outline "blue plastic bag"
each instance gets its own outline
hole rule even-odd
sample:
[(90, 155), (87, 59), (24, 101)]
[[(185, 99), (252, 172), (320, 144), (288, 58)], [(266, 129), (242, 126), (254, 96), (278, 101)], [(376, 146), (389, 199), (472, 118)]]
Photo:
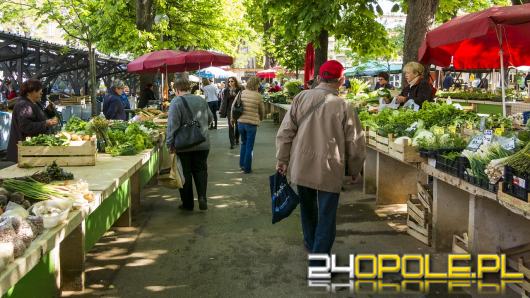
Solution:
[(299, 196), (295, 192), (290, 186), (287, 181), (286, 176), (282, 175), (278, 172), (273, 175), (269, 177), (270, 186), (272, 203), (272, 222), (273, 224), (289, 216), (292, 212), (296, 208), (300, 201)]

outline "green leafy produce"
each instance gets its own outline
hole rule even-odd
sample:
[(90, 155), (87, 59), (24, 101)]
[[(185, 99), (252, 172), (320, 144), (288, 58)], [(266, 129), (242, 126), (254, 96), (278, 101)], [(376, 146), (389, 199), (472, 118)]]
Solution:
[(286, 82), (284, 86), (289, 96), (292, 97), (296, 96), (297, 94), (301, 92), (300, 86), (304, 85), (303, 84), (301, 81), (296, 80), (292, 81)]
[(137, 154), (137, 150), (134, 144), (130, 142), (126, 142), (121, 144), (113, 146), (107, 146), (105, 149), (106, 153), (110, 154), (113, 156), (122, 156), (133, 155)]
[(23, 147), (24, 146), (66, 146), (68, 143), (68, 139), (63, 135), (58, 136), (54, 135), (41, 134), (41, 135), (36, 136), (29, 138), (22, 142)]
[(469, 171), (472, 176), (482, 178), (480, 179), (489, 180), (488, 176), (487, 176), (485, 171), (488, 164), (493, 160), (504, 158), (510, 156), (511, 152), (505, 149), (498, 143), (492, 143), (488, 144), (484, 144), (475, 152), (464, 150), (462, 155), (468, 158), (470, 165)]
[(530, 130), (522, 130), (518, 132), (518, 139), (523, 142), (526, 143), (530, 142)]
[(486, 119), (485, 127), (488, 129), (500, 128), (511, 129), (513, 128), (513, 124), (512, 120), (499, 114), (491, 114)]
[(108, 146), (112, 146), (113, 144), (109, 138), (108, 136), (109, 122), (106, 118), (100, 116), (96, 116), (91, 119), (89, 123), (88, 129), (90, 133), (95, 133), (98, 139), (103, 140), (106, 144)]
[(453, 151), (449, 152), (447, 152), (441, 155), (444, 157), (444, 158), (452, 161), (456, 160), (461, 154), (461, 152)]
[(521, 173), (530, 174), (530, 143), (528, 143), (524, 148), (513, 155), (507, 158), (506, 162), (505, 164), (513, 168), (517, 171)]
[(68, 121), (65, 126), (64, 130), (69, 132), (73, 132), (77, 133), (84, 132), (87, 130), (88, 126), (88, 122), (84, 121), (78, 117), (76, 116), (72, 116)]
[(143, 126), (149, 129), (159, 129), (160, 127), (160, 126), (152, 121), (143, 121), (142, 123), (141, 121), (141, 126)]

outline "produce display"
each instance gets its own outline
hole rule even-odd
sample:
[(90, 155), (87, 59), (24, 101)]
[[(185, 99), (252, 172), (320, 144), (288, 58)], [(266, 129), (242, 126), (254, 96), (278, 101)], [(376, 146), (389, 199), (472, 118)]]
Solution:
[(32, 137), (27, 137), (25, 141), (21, 142), (23, 146), (64, 146), (68, 145), (68, 139), (65, 135), (61, 134), (57, 135), (52, 135), (43, 134)]
[[(527, 177), (530, 173), (530, 132), (527, 127), (522, 126), (522, 115), (504, 117), (500, 115), (479, 115), (473, 112), (467, 112), (452, 104), (426, 102), (420, 110), (416, 112), (409, 109), (401, 109), (395, 110), (385, 109), (376, 114), (372, 114), (365, 110), (359, 112), (359, 116), (364, 126), (371, 131), (375, 131), (379, 136), (388, 137), (389, 143), (402, 144), (406, 141), (414, 147), (421, 156), (431, 158), (436, 161), (436, 168), (449, 173), (487, 190), (497, 192), (497, 183), (502, 179), (507, 167), (521, 176)], [(516, 131), (514, 123), (521, 129)], [(377, 143), (378, 150), (381, 144)]]
[(147, 121), (155, 119), (155, 118), (160, 119), (167, 119), (167, 113), (161, 111), (156, 109), (150, 108), (145, 108), (141, 109), (138, 109), (134, 110), (134, 112), (139, 121)]

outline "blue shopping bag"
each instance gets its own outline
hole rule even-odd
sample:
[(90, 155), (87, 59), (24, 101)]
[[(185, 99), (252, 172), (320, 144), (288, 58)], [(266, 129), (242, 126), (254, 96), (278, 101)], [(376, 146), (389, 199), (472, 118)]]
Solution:
[(295, 192), (290, 186), (287, 181), (287, 177), (277, 172), (275, 174), (269, 177), (270, 186), (272, 203), (272, 222), (273, 224), (289, 216), (292, 212), (296, 208), (300, 201), (299, 197)]

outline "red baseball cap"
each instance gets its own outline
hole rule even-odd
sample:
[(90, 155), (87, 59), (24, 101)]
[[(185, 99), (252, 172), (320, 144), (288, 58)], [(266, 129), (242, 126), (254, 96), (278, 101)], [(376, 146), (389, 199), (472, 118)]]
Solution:
[(337, 79), (343, 76), (344, 71), (344, 67), (343, 66), (339, 61), (335, 60), (329, 60), (322, 64), (319, 70), (319, 74), (321, 78), (326, 79)]

